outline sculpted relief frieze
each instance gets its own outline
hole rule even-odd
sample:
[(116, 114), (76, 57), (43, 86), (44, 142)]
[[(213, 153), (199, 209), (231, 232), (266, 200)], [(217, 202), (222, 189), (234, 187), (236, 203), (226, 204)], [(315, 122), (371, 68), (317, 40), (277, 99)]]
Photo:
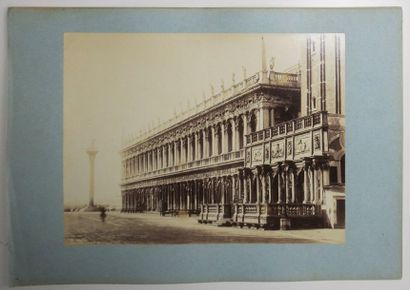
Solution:
[(264, 163), (263, 162), (263, 149), (262, 145), (257, 146), (253, 147), (252, 148), (252, 165), (256, 165)]
[(300, 156), (305, 156), (310, 155), (311, 151), (311, 141), (310, 134), (304, 134), (295, 137), (295, 155)]

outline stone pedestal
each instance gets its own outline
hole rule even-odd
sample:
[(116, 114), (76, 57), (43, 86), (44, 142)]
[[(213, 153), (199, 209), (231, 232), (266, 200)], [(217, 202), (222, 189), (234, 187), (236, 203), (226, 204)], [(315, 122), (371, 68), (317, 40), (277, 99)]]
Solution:
[(280, 230), (289, 230), (291, 227), (291, 220), (288, 218), (280, 218)]
[(88, 205), (87, 207), (83, 208), (83, 210), (81, 211), (88, 212), (93, 212), (100, 211), (100, 209), (94, 205)]

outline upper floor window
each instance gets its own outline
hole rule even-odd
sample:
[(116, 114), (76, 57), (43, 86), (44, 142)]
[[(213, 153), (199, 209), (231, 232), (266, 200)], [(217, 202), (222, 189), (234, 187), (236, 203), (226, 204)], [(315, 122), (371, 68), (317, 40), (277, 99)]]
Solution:
[(316, 96), (312, 96), (312, 110), (316, 110), (317, 108), (317, 97)]

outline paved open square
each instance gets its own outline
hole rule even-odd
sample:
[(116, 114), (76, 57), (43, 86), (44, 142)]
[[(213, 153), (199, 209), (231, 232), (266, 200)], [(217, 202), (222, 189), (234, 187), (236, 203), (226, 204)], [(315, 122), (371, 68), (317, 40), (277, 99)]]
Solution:
[(158, 214), (151, 214), (137, 213), (129, 214), (114, 212), (109, 212), (104, 222), (100, 218), (99, 213), (74, 212), (76, 213), (64, 213), (65, 245), (88, 244), (172, 244), (195, 243), (320, 243), (343, 244), (345, 239), (345, 229), (313, 229), (309, 230), (269, 231), (230, 227), (220, 227), (213, 225), (198, 224), (197, 217), (163, 217)]

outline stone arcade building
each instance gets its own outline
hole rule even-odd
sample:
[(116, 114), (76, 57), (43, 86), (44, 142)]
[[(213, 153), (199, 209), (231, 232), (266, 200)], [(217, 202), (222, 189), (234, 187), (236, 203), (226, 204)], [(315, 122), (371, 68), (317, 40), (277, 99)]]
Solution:
[(152, 211), (175, 215), (187, 214), (198, 216), (199, 223), (211, 223), (269, 228), (286, 228), (327, 226), (331, 227), (344, 226), (344, 39), (338, 34), (307, 35), (301, 64), (294, 73), (285, 73), (274, 71), (273, 62), (268, 66), (265, 59), (265, 48), (262, 40), (262, 70), (247, 78), (245, 72), (243, 80), (226, 89), (222, 85), (220, 92), (196, 107), (195, 112), (121, 149), (123, 173), (121, 187), (123, 212)]

